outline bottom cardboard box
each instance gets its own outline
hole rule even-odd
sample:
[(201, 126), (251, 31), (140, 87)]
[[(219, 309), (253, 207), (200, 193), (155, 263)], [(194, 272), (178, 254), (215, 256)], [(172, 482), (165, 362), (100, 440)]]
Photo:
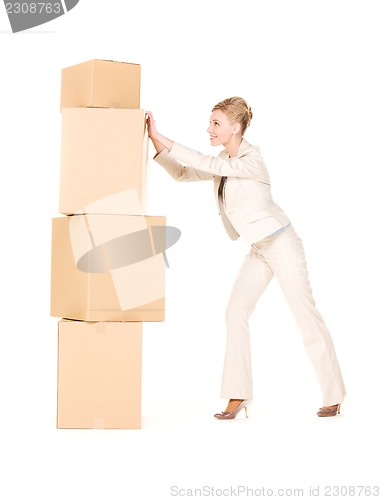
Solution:
[(137, 429), (141, 427), (141, 377), (142, 355), (142, 322), (90, 322), (66, 320), (60, 320), (58, 324), (58, 363), (57, 428), (62, 429)]

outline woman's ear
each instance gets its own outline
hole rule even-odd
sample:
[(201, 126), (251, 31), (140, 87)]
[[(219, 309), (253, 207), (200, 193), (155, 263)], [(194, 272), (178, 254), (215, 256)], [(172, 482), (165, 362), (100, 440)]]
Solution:
[(235, 135), (241, 131), (241, 124), (237, 122), (235, 123), (234, 123), (232, 131), (233, 135)]

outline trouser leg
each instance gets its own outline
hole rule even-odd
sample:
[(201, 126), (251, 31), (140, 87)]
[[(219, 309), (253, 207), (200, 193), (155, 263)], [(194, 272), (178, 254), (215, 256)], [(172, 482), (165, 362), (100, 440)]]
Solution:
[(258, 299), (272, 278), (273, 274), (266, 261), (258, 256), (253, 249), (246, 257), (234, 284), (226, 310), (226, 322), (227, 332), (226, 347), (222, 380), (221, 398), (249, 399), (253, 398), (251, 355), (249, 327), (249, 316), (253, 311)]
[(272, 240), (272, 244), (262, 250), (265, 257), (277, 278), (302, 335), (304, 346), (312, 362), (323, 396), (323, 405), (328, 406), (342, 402), (346, 393), (345, 387), (332, 340), (331, 336), (321, 316), (316, 307), (308, 277), (307, 267), (302, 242), (292, 227)]

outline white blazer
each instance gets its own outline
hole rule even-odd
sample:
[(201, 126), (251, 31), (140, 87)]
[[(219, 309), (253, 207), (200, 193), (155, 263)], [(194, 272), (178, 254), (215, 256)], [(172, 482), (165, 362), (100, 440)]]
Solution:
[[(155, 161), (162, 165), (175, 180), (182, 181), (214, 180), (214, 191), (221, 218), (227, 217), (238, 234), (230, 232), (225, 223), (225, 227), (231, 239), (235, 239), (240, 235), (251, 244), (261, 240), (290, 223), (289, 219), (283, 211), (272, 199), (269, 176), (258, 147), (250, 144), (243, 138), (237, 156), (230, 158), (225, 149), (216, 157), (205, 155), (175, 142), (170, 152), (166, 148), (154, 157)], [(224, 190), (224, 202), (221, 207), (218, 198), (218, 189), (222, 175), (227, 177)]]

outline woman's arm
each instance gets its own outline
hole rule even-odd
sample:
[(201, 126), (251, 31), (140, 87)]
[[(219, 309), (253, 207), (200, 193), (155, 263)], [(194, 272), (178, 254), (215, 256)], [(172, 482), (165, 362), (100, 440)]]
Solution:
[(173, 147), (174, 142), (166, 138), (157, 132), (153, 116), (151, 112), (147, 112), (147, 119), (148, 133), (157, 153), (154, 158), (160, 165), (162, 165), (173, 178), (178, 181), (188, 181), (211, 180), (214, 176), (205, 172), (199, 171), (196, 169), (184, 166), (177, 162), (176, 159), (169, 157), (169, 148)]
[(212, 175), (255, 179), (261, 182), (269, 183), (268, 173), (263, 161), (259, 148), (248, 144), (248, 146), (239, 157), (226, 158), (216, 157), (209, 155), (205, 155), (199, 152), (176, 143), (173, 143), (169, 156), (192, 167), (196, 168), (201, 171)]
[(173, 158), (169, 156), (167, 148), (163, 148), (159, 153), (155, 155), (154, 160), (166, 169), (169, 174), (177, 181), (191, 181), (212, 180), (214, 176), (205, 172), (203, 172), (193, 168), (184, 166), (178, 162)]
[(147, 111), (148, 133), (157, 151), (160, 152), (166, 149), (169, 158), (187, 164), (187, 168), (192, 167), (197, 170), (199, 174), (203, 173), (209, 176), (226, 176), (255, 179), (261, 182), (269, 183), (268, 173), (263, 161), (259, 148), (248, 144), (247, 148), (240, 157), (225, 158), (206, 155), (194, 150), (181, 145), (159, 134), (156, 128), (152, 113)]

